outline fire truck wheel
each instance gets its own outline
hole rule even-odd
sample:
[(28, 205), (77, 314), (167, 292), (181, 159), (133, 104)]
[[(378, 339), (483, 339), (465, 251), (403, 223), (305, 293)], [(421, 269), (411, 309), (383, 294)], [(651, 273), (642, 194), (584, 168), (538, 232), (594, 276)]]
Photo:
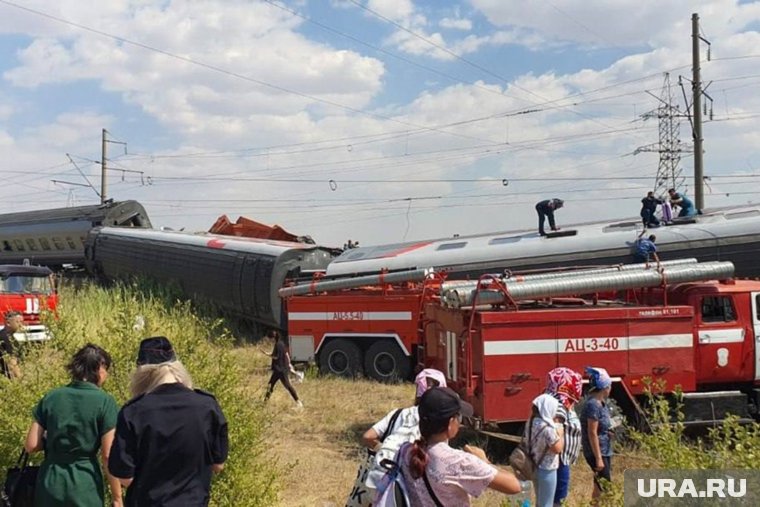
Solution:
[(341, 339), (335, 339), (324, 345), (320, 352), (319, 359), (320, 372), (323, 374), (331, 374), (344, 377), (354, 377), (358, 375), (362, 372), (361, 359), (361, 352), (357, 344), (347, 340)]
[(411, 371), (411, 363), (408, 357), (405, 356), (396, 343), (385, 340), (374, 342), (368, 349), (365, 356), (365, 371), (368, 376), (376, 380), (383, 382), (391, 382), (408, 379)]

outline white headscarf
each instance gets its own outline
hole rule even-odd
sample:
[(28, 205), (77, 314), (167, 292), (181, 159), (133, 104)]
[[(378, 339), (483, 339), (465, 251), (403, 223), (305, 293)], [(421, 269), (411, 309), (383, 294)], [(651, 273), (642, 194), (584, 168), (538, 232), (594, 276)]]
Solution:
[(554, 426), (554, 418), (556, 415), (559, 405), (559, 401), (554, 397), (548, 394), (542, 394), (534, 399), (532, 403), (538, 410), (541, 419), (551, 426)]

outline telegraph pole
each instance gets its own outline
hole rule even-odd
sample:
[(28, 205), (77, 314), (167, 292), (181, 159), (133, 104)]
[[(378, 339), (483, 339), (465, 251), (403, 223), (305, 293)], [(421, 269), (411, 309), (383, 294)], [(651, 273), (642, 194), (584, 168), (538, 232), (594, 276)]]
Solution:
[(106, 196), (107, 188), (106, 174), (107, 172), (107, 155), (106, 151), (107, 147), (107, 131), (104, 127), (102, 130), (102, 146), (101, 169), (101, 189), (100, 194), (101, 200), (101, 204), (104, 204), (107, 198)]
[(695, 205), (698, 211), (704, 209), (704, 195), (703, 182), (704, 178), (703, 157), (702, 116), (701, 94), (702, 94), (700, 71), (700, 54), (699, 17), (697, 13), (692, 13), (692, 27), (693, 77), (692, 81), (693, 97), (693, 135), (694, 157), (694, 173)]

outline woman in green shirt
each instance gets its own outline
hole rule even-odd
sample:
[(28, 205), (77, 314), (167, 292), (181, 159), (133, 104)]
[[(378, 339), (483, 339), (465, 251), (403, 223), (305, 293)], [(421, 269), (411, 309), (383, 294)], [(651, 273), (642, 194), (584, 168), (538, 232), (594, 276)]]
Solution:
[[(48, 392), (37, 405), (33, 412), (34, 420), (26, 437), (25, 449), (30, 453), (45, 450), (45, 457), (37, 479), (35, 505), (51, 507), (59, 506), (103, 507), (105, 498), (103, 475), (97, 456), (99, 449), (104, 464), (107, 462), (114, 436), (118, 407), (113, 397), (100, 388), (106, 380), (112, 360), (106, 351), (96, 345), (88, 344), (76, 353), (67, 367), (73, 381), (67, 385)], [(104, 465), (113, 498), (113, 507), (122, 507), (121, 485), (108, 472)]]

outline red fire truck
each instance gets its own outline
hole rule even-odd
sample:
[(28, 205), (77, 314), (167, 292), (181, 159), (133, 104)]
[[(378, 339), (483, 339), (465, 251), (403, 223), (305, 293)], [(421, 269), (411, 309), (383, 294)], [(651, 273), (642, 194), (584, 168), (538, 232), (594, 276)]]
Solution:
[(52, 271), (46, 267), (23, 265), (0, 265), (0, 329), (4, 326), (3, 315), (10, 311), (18, 311), (23, 315), (24, 329), (14, 334), (14, 338), (19, 342), (29, 342), (46, 340), (50, 338), (49, 330), (41, 321), (41, 313), (45, 311), (55, 312), (57, 297)]
[[(524, 421), (531, 400), (543, 391), (546, 372), (561, 365), (583, 371), (585, 366), (604, 366), (616, 380), (612, 394), (625, 412), (635, 416), (647, 379), (664, 381), (669, 392), (678, 386), (684, 391), (688, 418), (701, 423), (723, 418), (727, 412), (745, 416), (756, 413), (760, 394), (760, 281), (732, 280), (733, 267), (729, 262), (675, 265), (661, 271), (640, 269), (622, 273), (619, 268), (518, 277), (505, 281), (489, 277), (473, 282), (435, 282), (405, 287), (383, 284), (372, 288), (348, 289), (290, 297), (287, 306), (293, 360), (316, 360), (323, 371), (352, 375), (362, 371), (378, 380), (407, 376), (415, 362), (444, 371), (452, 387), (475, 406), (480, 423), (498, 424)], [(614, 293), (615, 299), (601, 300), (599, 293)], [(583, 293), (586, 298), (566, 297)]]
[[(317, 362), (321, 372), (350, 377), (362, 374), (380, 381), (389, 381), (408, 378), (417, 360), (417, 352), (422, 336), (422, 317), (425, 305), (437, 299), (440, 278), (420, 270), (415, 276), (406, 276), (402, 282), (393, 283), (393, 276), (364, 277), (350, 281), (351, 288), (325, 292), (325, 285), (334, 283), (329, 281), (312, 284), (298, 295), (288, 297), (286, 305), (288, 329), (292, 360), (299, 362)], [(289, 287), (280, 292), (288, 296)], [(365, 283), (380, 281), (374, 285)], [(338, 281), (336, 285), (341, 286), (343, 281)]]

